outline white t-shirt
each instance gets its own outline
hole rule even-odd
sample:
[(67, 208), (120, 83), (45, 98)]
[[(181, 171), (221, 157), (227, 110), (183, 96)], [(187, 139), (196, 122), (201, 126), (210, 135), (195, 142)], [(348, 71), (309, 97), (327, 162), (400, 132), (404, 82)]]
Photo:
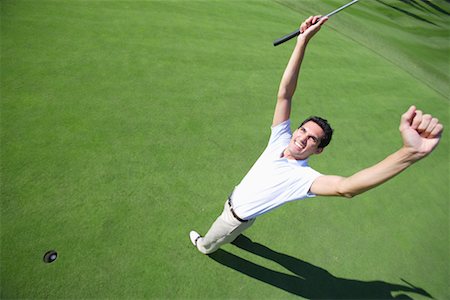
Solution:
[(247, 174), (233, 192), (232, 197), (233, 208), (237, 215), (242, 218), (248, 220), (254, 218), (270, 211), (288, 202), (316, 196), (309, 191), (312, 184), (321, 174), (308, 166), (307, 160), (290, 160), (280, 157), (291, 140), (292, 134), (290, 127), (290, 119), (278, 125), (271, 128), (271, 136), (267, 147), (259, 158)]

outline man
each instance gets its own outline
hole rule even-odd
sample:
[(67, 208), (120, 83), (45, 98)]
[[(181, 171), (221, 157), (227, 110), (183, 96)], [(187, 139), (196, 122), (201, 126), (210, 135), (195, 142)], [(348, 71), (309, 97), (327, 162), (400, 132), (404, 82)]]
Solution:
[(301, 24), (299, 37), (280, 83), (269, 143), (266, 149), (226, 202), (222, 213), (213, 224), (204, 237), (194, 231), (190, 231), (190, 239), (200, 252), (209, 254), (217, 250), (221, 245), (231, 242), (242, 232), (253, 224), (255, 218), (285, 203), (318, 195), (352, 197), (375, 187), (392, 178), (420, 159), (428, 155), (438, 145), (443, 127), (436, 118), (423, 113), (412, 106), (402, 115), (399, 127), (403, 141), (403, 147), (380, 162), (349, 177), (323, 175), (308, 166), (308, 158), (312, 155), (321, 153), (331, 140), (332, 129), (325, 119), (315, 117), (305, 120), (292, 135), (290, 128), (290, 115), (292, 98), (296, 89), (298, 77), (305, 50), (310, 40), (328, 19), (314, 16), (307, 19)]

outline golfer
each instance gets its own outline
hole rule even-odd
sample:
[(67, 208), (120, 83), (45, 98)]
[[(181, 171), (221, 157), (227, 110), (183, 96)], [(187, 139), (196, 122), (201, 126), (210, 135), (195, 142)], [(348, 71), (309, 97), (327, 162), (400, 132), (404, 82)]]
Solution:
[(430, 153), (439, 143), (443, 127), (437, 119), (428, 114), (424, 114), (412, 106), (402, 115), (399, 127), (404, 146), (380, 162), (349, 177), (324, 175), (312, 169), (308, 164), (308, 158), (312, 155), (321, 153), (331, 140), (333, 131), (327, 121), (319, 117), (312, 117), (306, 120), (292, 134), (290, 128), (290, 115), (292, 98), (296, 88), (299, 72), (306, 48), (310, 40), (327, 20), (327, 17), (313, 16), (302, 22), (295, 47), (281, 80), (271, 130), (271, 134), (267, 147), (248, 173), (227, 199), (222, 213), (203, 237), (195, 231), (190, 231), (190, 239), (200, 252), (209, 254), (217, 250), (221, 245), (231, 242), (242, 232), (253, 224), (256, 218), (288, 202), (318, 195), (323, 196), (340, 196), (350, 198), (373, 188), (387, 181)]

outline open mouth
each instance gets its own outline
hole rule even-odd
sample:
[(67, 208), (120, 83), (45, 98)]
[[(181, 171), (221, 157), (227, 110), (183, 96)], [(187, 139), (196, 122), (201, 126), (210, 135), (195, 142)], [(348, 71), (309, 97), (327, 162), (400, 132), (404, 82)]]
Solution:
[(302, 149), (305, 147), (298, 142), (296, 141), (294, 142), (297, 147), (301, 149)]

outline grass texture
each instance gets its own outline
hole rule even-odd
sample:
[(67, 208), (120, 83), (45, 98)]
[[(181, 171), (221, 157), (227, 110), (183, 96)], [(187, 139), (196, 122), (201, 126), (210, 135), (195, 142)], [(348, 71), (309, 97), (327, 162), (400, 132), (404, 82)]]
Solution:
[[(274, 48), (271, 41), (295, 29), (304, 18), (315, 13), (326, 13), (346, 2), (335, 0), (137, 1), (1, 0), (1, 298), (67, 298), (268, 299), (309, 298), (383, 298), (444, 299), (449, 297), (449, 164), (448, 129), (435, 153), (381, 187), (350, 200), (320, 197), (286, 205), (258, 219), (245, 235), (253, 241), (247, 250), (229, 244), (211, 258), (197, 253), (187, 238), (191, 228), (204, 234), (221, 210), (227, 195), (246, 173), (267, 143), (278, 84), (293, 47), (293, 41)], [(312, 114), (327, 117), (335, 129), (334, 140), (322, 155), (311, 158), (311, 165), (324, 174), (349, 175), (380, 160), (401, 146), (398, 125), (400, 115), (412, 104), (437, 116), (446, 127), (449, 123), (449, 1), (417, 1), (375, 0), (363, 1), (332, 17), (310, 44), (304, 62), (292, 113), (294, 123)], [(52, 264), (44, 264), (41, 257), (49, 249), (56, 249), (60, 257)]]

